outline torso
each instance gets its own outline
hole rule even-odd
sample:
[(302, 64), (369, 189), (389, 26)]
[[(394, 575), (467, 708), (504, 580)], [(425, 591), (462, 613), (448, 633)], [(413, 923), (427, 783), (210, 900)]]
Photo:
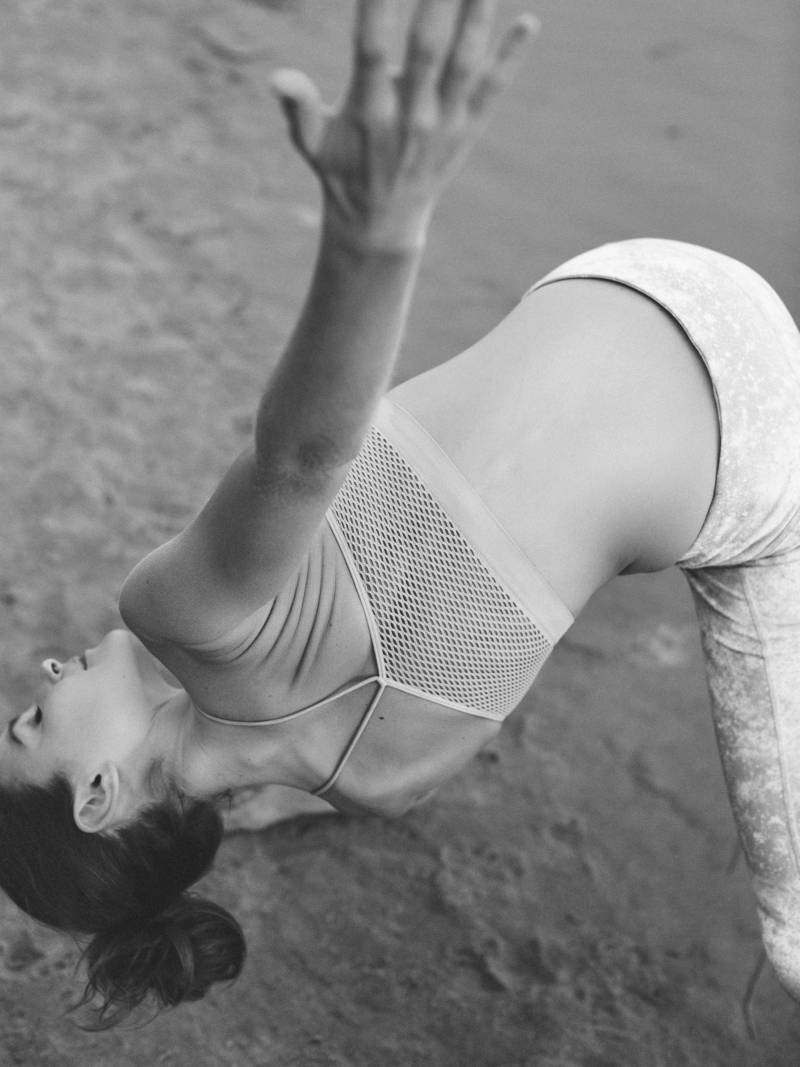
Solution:
[(489, 335), (461, 355), (399, 386), (391, 395), (425, 425), (576, 616), (596, 589), (619, 573), (671, 566), (699, 531), (713, 495), (718, 452), (718, 428), (712, 388), (702, 361), (679, 326), (662, 308), (641, 293), (609, 281), (579, 278), (546, 285), (525, 298)]
[[(234, 722), (257, 723), (290, 715), (358, 679), (374, 676), (376, 667), (371, 640), (361, 603), (336, 540), (327, 524), (320, 528), (296, 577), (271, 604), (249, 622), (250, 646), (243, 652), (229, 642), (202, 649), (153, 642), (139, 633), (145, 644), (185, 687), (195, 706), (210, 715), (235, 721), (229, 725), (204, 720), (203, 726), (210, 743), (236, 749), (240, 754), (237, 786), (245, 787), (270, 781), (313, 791), (328, 779), (365, 714), (376, 689), (375, 682), (341, 696), (317, 710), (282, 723), (241, 727)], [(341, 811), (377, 811), (390, 814), (408, 807), (457, 771), (499, 731), (499, 722), (466, 714), (391, 687), (386, 689), (365, 733), (326, 799)], [(276, 737), (293, 751), (291, 779), (276, 778), (271, 755)]]
[[(672, 563), (699, 531), (713, 492), (717, 433), (712, 393), (699, 358), (672, 319), (648, 299), (613, 283), (581, 280), (547, 286), (522, 303), (491, 335), (459, 357), (398, 387), (392, 395), (440, 444), (495, 516), (576, 615), (596, 588), (624, 569), (652, 569)], [(231, 649), (201, 650), (166, 646), (150, 647), (187, 689), (196, 706), (222, 718), (262, 721), (297, 710), (376, 670), (372, 646), (359, 597), (331, 530), (322, 526), (296, 579), (249, 626), (261, 636), (251, 649), (231, 659)], [(389, 689), (328, 799), (341, 809), (402, 810), (459, 769), (498, 732), (499, 722), (446, 708), (419, 696)], [(210, 741), (241, 750), (242, 765), (253, 783), (273, 780), (268, 756), (278, 731), (296, 755), (292, 784), (311, 791), (325, 781), (365, 712), (374, 690), (369, 685), (288, 723), (253, 729), (208, 723)]]

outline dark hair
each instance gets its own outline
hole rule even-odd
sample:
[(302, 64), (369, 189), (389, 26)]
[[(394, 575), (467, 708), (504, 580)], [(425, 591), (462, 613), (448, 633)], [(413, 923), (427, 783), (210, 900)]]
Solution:
[(214, 982), (237, 978), (245, 959), (245, 944), (241, 927), (231, 914), (217, 904), (185, 890), (209, 870), (224, 832), (221, 818), (212, 801), (188, 798), (164, 782), (158, 800), (143, 810), (136, 819), (110, 832), (86, 833), (74, 821), (72, 789), (67, 778), (59, 773), (45, 786), (0, 787), (0, 886), (17, 905), (38, 921), (78, 936), (93, 935), (82, 955), (87, 967), (87, 985), (75, 1009), (100, 998), (94, 1029), (112, 1026), (151, 995), (158, 1007), (172, 1007), (185, 1000), (199, 1000)]

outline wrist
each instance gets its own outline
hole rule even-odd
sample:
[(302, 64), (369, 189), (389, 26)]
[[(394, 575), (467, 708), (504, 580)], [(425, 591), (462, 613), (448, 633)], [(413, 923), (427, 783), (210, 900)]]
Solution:
[(424, 251), (431, 211), (421, 212), (413, 218), (400, 221), (388, 218), (366, 221), (355, 218), (342, 218), (337, 209), (326, 206), (323, 211), (321, 242), (327, 247), (332, 246), (352, 255), (370, 258), (419, 258)]

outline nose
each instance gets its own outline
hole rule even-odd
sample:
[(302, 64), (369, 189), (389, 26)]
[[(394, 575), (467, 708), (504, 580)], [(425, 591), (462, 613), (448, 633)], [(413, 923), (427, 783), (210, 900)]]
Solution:
[(59, 661), (52, 657), (44, 660), (41, 664), (41, 669), (46, 678), (52, 681), (56, 681), (61, 678), (63, 671), (63, 664)]
[(15, 739), (28, 748), (35, 747), (41, 739), (41, 731), (38, 725), (40, 714), (38, 705), (33, 705), (9, 722), (9, 729), (13, 729)]

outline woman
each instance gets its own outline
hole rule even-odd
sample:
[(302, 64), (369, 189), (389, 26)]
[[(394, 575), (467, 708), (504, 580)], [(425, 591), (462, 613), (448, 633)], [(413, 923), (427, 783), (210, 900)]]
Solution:
[(647, 240), (607, 246), (568, 263), (542, 280), (492, 333), (453, 361), (386, 393), (433, 205), (478, 134), (493, 100), (509, 81), (533, 24), (522, 18), (490, 52), (491, 4), (483, 0), (421, 0), (412, 19), (402, 72), (389, 67), (394, 2), (365, 0), (357, 8), (353, 77), (340, 110), (328, 112), (304, 75), (283, 71), (275, 80), (295, 145), (320, 178), (325, 209), (318, 258), (304, 310), (260, 402), (253, 445), (238, 457), (196, 520), (134, 569), (119, 604), (127, 626), (68, 664), (47, 659), (35, 704), (11, 721), (0, 742), (2, 885), (36, 919), (89, 936), (87, 999), (98, 993), (108, 1020), (152, 994), (162, 1006), (200, 997), (214, 981), (235, 977), (245, 956), (241, 930), (227, 911), (186, 891), (209, 867), (220, 839), (219, 798), (270, 782), (316, 794), (343, 811), (401, 812), (436, 788), (491, 739), (527, 689), (550, 650), (594, 591), (614, 575), (683, 565), (696, 595), (725, 770), (760, 903), (767, 947), (786, 987), (800, 993), (794, 912), (798, 885), (788, 717), (794, 698), (800, 629), (799, 357), (797, 332), (778, 298), (757, 275), (726, 257), (676, 242)]

